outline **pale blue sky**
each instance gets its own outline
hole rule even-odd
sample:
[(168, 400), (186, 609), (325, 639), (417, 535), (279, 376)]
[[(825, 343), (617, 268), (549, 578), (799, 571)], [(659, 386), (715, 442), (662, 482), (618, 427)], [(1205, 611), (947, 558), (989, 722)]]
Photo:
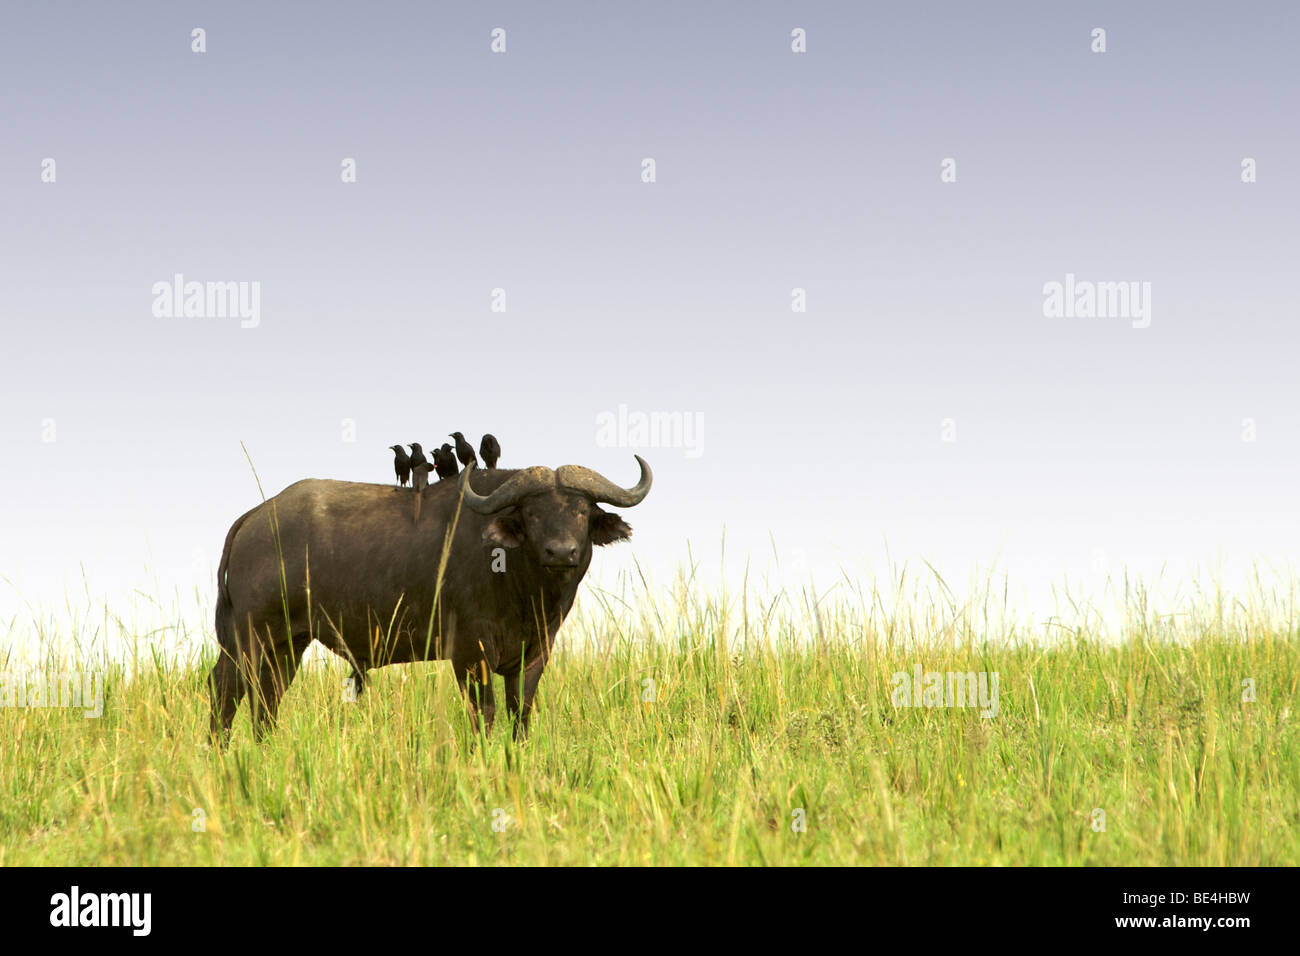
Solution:
[[(0, 16), (2, 355), (0, 359), (0, 576), (0, 615), (22, 621), (24, 600), (54, 601), (85, 572), (95, 588), (115, 593), (148, 573), (207, 591), (226, 527), (258, 498), (239, 443), (246, 442), (269, 494), (305, 476), (387, 481), (390, 444), (493, 431), (507, 465), (584, 463), (631, 484), (634, 450), (597, 444), (596, 417), (619, 406), (702, 418), (703, 455), (651, 448), (656, 490), (632, 516), (634, 546), (605, 553), (595, 572), (676, 565), (688, 539), (713, 554), (726, 524), (730, 554), (767, 555), (770, 535), (814, 570), (910, 555), (957, 573), (995, 558), (1039, 598), (1051, 582), (1131, 561), (1146, 568), (1288, 558), (1300, 531), (1296, 345), (1298, 14), (1286, 4), (963, 4), (384, 4), (382, 12), (349, 4), (8, 4)], [(1065, 277), (1151, 282), (1153, 321), (1043, 318), (1042, 286)], [(262, 320), (154, 318), (151, 285), (179, 272), (191, 279), (260, 282)], [(1258, 160), (1258, 183), (1240, 182), (1242, 158)], [(792, 28), (807, 29), (808, 53), (790, 52)], [(357, 159), (358, 183), (339, 181), (344, 157)], [(496, 26), (507, 29), (507, 54), (488, 51)], [(207, 53), (189, 51), (194, 26), (207, 29)], [(957, 159), (957, 183), (939, 182), (943, 158)], [(808, 312), (790, 312), (793, 287), (807, 289)], [(1090, 52), (1090, 31), (1106, 28), (1108, 52)], [(640, 182), (642, 158), (657, 160), (657, 183)], [(57, 183), (40, 182), (43, 158), (57, 160)], [(507, 290), (507, 313), (488, 309), (496, 287)]]

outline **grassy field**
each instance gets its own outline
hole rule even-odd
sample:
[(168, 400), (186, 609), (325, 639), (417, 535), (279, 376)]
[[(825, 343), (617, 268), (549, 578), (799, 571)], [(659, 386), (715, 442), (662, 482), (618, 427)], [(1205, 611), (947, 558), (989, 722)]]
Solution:
[[(208, 748), (203, 670), (152, 662), (108, 674), (105, 715), (95, 720), (73, 710), (0, 708), (0, 865), (28, 864), (440, 864), (1295, 865), (1300, 862), (1300, 736), (1293, 707), (1300, 677), (1300, 641), (1278, 628), (1190, 626), (1174, 634), (1137, 627), (1117, 642), (1075, 633), (1050, 644), (1006, 638), (987, 644), (946, 624), (915, 641), (853, 621), (850, 609), (812, 605), (803, 618), (727, 613), (727, 602), (681, 600), (630, 615), (598, 594), (585, 596), (585, 617), (567, 625), (542, 685), (532, 736), (516, 747), (502, 722), (486, 745), (474, 743), (447, 664), (383, 668), (358, 703), (345, 702), (341, 661), (304, 669), (285, 699), (278, 731), (260, 746), (251, 740), (245, 705), (228, 751)], [(918, 666), (925, 671), (997, 673), (998, 714), (985, 719), (972, 707), (894, 707), (895, 675)]]

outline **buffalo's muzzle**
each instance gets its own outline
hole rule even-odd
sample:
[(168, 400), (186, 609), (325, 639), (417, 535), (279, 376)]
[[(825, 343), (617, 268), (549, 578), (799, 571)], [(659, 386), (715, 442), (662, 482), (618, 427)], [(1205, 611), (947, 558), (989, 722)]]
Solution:
[(569, 568), (577, 566), (579, 559), (579, 549), (574, 543), (567, 541), (550, 544), (544, 547), (542, 556), (543, 562), (547, 567), (562, 568)]

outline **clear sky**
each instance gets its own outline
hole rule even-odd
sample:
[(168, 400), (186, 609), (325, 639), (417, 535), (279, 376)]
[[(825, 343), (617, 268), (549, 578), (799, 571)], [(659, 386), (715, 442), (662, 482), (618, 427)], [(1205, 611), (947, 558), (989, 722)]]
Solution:
[[(209, 596), (225, 529), (259, 497), (239, 442), (246, 443), (268, 495), (305, 476), (391, 481), (389, 444), (495, 432), (507, 466), (582, 463), (631, 485), (637, 450), (655, 467), (655, 491), (630, 515), (634, 544), (601, 553), (592, 575), (611, 576), (632, 561), (667, 570), (693, 549), (713, 561), (726, 526), (728, 558), (765, 560), (772, 547), (827, 582), (839, 566), (867, 575), (923, 558), (960, 582), (971, 568), (997, 566), (1035, 611), (1065, 579), (1087, 588), (1127, 565), (1148, 574), (1214, 566), (1232, 581), (1258, 560), (1285, 566), (1299, 541), (1300, 411), (1296, 399), (1300, 12), (1287, 3), (509, 3), (505, 4), (13, 3), (0, 11), (0, 318), (0, 576), (0, 618), (21, 641), (31, 609), (83, 587), (114, 596), (152, 579)], [(258, 283), (258, 318), (156, 316), (154, 285), (184, 281)], [(1072, 282), (1137, 282), (1147, 315), (1045, 316), (1045, 285)], [(601, 438), (598, 420), (619, 411), (678, 413), (698, 428), (689, 446), (645, 449)], [(192, 29), (205, 29), (206, 53), (192, 51)], [(806, 30), (806, 53), (792, 51), (792, 30)], [(505, 29), (505, 53), (491, 51), (493, 28)]]

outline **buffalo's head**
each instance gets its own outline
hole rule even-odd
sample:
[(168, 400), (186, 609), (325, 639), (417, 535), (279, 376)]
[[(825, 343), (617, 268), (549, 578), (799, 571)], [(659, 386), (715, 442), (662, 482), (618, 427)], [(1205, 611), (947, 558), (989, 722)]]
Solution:
[(639, 456), (635, 456), (641, 468), (640, 480), (632, 488), (622, 488), (596, 472), (582, 466), (566, 465), (554, 470), (537, 466), (514, 473), (487, 495), (479, 495), (472, 489), (469, 478), (475, 467), (472, 461), (466, 468), (459, 483), (466, 507), (488, 518), (482, 533), (484, 542), (509, 548), (529, 547), (540, 566), (557, 572), (585, 570), (590, 561), (593, 545), (606, 545), (630, 537), (631, 529), (619, 515), (604, 511), (599, 505), (603, 503), (629, 508), (642, 502), (653, 484), (650, 466)]

